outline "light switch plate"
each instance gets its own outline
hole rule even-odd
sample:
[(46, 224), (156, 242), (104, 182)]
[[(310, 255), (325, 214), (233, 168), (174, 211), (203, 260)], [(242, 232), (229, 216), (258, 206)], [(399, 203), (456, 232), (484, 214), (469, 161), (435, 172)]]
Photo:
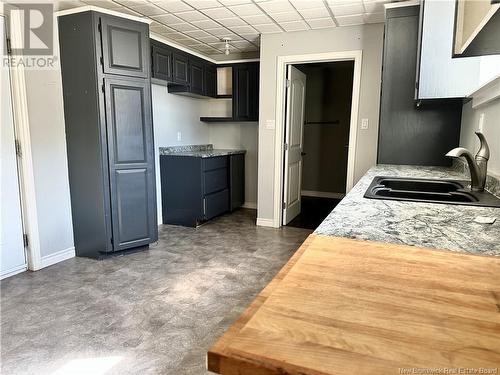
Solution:
[(274, 130), (275, 128), (275, 120), (266, 120), (266, 121), (265, 125), (266, 129), (270, 130)]
[(483, 113), (481, 113), (479, 117), (478, 130), (479, 132), (483, 133), (484, 131), (484, 122), (485, 114)]
[(177, 132), (177, 141), (181, 141), (182, 139), (182, 134), (179, 130), (179, 132)]
[(367, 118), (363, 118), (361, 122), (361, 129), (363, 130), (367, 130), (369, 127), (369, 120)]

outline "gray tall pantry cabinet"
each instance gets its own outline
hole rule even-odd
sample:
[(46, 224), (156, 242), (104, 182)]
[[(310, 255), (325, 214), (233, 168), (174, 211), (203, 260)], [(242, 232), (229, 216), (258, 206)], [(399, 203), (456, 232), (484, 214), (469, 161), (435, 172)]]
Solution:
[(147, 24), (91, 11), (87, 11), (59, 17), (59, 33), (67, 146), (75, 247), (77, 255), (95, 258), (123, 250), (147, 245), (157, 240), (156, 198), (151, 100), (149, 28)]

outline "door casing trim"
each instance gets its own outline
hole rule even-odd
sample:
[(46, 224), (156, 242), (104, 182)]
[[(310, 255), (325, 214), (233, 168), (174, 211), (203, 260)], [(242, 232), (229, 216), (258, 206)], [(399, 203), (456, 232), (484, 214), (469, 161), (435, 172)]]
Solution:
[(359, 103), (361, 79), (362, 55), (362, 50), (345, 51), (294, 55), (278, 56), (277, 61), (277, 74), (276, 103), (275, 122), (276, 126), (275, 133), (275, 146), (274, 185), (274, 212), (273, 227), (278, 228), (282, 226), (283, 220), (283, 216), (282, 201), (284, 185), (283, 180), (284, 175), (283, 171), (284, 155), (284, 134), (286, 114), (285, 115), (286, 87), (286, 70), (288, 65), (295, 64), (302, 64), (322, 62), (354, 61), (353, 91), (352, 96), (349, 140), (347, 174), (346, 183), (346, 193), (350, 191), (354, 184), (354, 176), (356, 155), (357, 133), (359, 113)]

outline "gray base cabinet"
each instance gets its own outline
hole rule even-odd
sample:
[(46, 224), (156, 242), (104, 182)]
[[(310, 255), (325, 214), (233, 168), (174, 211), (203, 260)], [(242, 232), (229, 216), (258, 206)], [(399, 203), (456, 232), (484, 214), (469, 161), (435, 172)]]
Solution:
[(59, 31), (66, 133), (75, 247), (76, 255), (96, 258), (119, 251), (144, 246), (157, 240), (156, 198), (151, 105), (149, 33), (147, 24), (132, 21), (92, 11), (88, 11), (59, 17)]
[(195, 227), (203, 222), (242, 206), (244, 202), (244, 153), (226, 156), (219, 156), (207, 158), (188, 156), (160, 155), (160, 163), (163, 223)]

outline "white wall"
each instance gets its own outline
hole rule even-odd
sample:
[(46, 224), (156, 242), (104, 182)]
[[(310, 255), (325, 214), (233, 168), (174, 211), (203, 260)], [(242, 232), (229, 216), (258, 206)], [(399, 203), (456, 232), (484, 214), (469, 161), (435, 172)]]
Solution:
[(376, 164), (380, 89), (383, 42), (383, 24), (374, 24), (358, 26), (278, 34), (267, 34), (262, 36), (261, 47), (260, 72), (259, 151), (258, 165), (259, 169), (258, 184), (258, 219), (274, 220), (274, 190), (275, 130), (265, 129), (266, 120), (275, 120), (276, 90), (276, 83), (277, 73), (276, 64), (278, 56), (345, 51), (352, 50), (363, 50), (363, 56), (359, 110), (359, 123), (363, 117), (369, 119), (370, 126), (368, 130), (360, 130), (358, 122), (357, 150), (355, 160), (355, 182), (371, 167)]
[[(157, 205), (158, 223), (162, 225), (161, 196), (161, 185), (159, 159), (159, 147), (184, 145), (203, 144), (209, 143), (209, 132), (208, 125), (200, 121), (200, 117), (204, 115), (203, 110), (203, 99), (197, 99), (179, 95), (169, 94), (166, 86), (152, 84), (152, 97), (153, 123), (156, 175), (157, 197)], [(178, 142), (177, 133), (181, 132), (181, 140)]]
[[(158, 223), (162, 224), (161, 195), (161, 180), (159, 164), (159, 147), (213, 143), (215, 148), (241, 148), (247, 150), (245, 161), (245, 199), (249, 207), (256, 207), (257, 198), (257, 141), (258, 129), (256, 123), (204, 123), (199, 120), (201, 116), (230, 116), (231, 110), (231, 101), (223, 99), (199, 99), (173, 94), (169, 94), (165, 86), (153, 84), (152, 89), (153, 124), (154, 128), (157, 195), (157, 203)], [(177, 140), (177, 132), (181, 132), (181, 141)]]
[(488, 173), (500, 177), (500, 98), (475, 109), (472, 108), (472, 101), (465, 103), (462, 112), (462, 118), (460, 142), (460, 146), (468, 149), (475, 154), (479, 147), (479, 142), (474, 132), (478, 130), (480, 114), (484, 114), (483, 132), (488, 142), (490, 149), (490, 159), (488, 165)]
[[(70, 252), (74, 250), (70, 195), (69, 185), (64, 116), (62, 93), (62, 81), (60, 67), (53, 70), (25, 70), (30, 132), (35, 182), (37, 212), (42, 261), (55, 253), (66, 251)], [(57, 27), (54, 31), (56, 38), (56, 46), (58, 45), (57, 34)]]

